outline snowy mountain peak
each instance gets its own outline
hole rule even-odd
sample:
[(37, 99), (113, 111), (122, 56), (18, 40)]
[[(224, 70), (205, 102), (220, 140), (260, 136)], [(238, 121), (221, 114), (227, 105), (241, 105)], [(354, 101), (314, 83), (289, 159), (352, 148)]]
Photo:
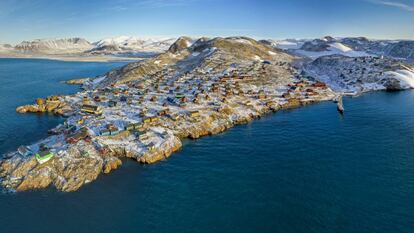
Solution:
[(67, 38), (63, 39), (38, 39), (30, 41), (24, 41), (19, 44), (15, 46), (15, 49), (21, 52), (28, 53), (54, 53), (58, 51), (61, 53), (66, 53), (81, 52), (91, 48), (92, 44), (88, 41), (82, 38)]
[(104, 39), (94, 43), (95, 47), (113, 46), (115, 45), (121, 49), (126, 50), (132, 50), (136, 49), (145, 50), (145, 49), (163, 51), (167, 49), (169, 45), (174, 42), (175, 38), (143, 38), (127, 36), (119, 36), (116, 37)]

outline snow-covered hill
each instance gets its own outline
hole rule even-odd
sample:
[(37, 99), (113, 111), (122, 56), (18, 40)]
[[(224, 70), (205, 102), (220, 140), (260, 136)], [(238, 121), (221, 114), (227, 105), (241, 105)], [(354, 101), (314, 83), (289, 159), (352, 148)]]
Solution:
[(260, 40), (259, 42), (269, 45), (273, 47), (285, 50), (294, 49), (298, 49), (307, 41), (305, 40), (290, 39), (280, 40), (274, 40), (270, 39), (268, 40)]
[(94, 43), (95, 47), (101, 47), (111, 45), (115, 45), (123, 49), (127, 49), (144, 50), (142, 49), (156, 50), (165, 51), (171, 44), (175, 42), (176, 38), (145, 38), (147, 39), (142, 38), (125, 36), (121, 36), (117, 37), (104, 39)]
[(414, 41), (399, 41), (399, 42), (388, 44), (385, 50), (384, 54), (387, 56), (393, 57), (399, 59), (403, 59), (405, 60), (414, 62)]
[(273, 46), (287, 51), (295, 55), (316, 59), (322, 56), (335, 55), (342, 55), (350, 57), (377, 56), (384, 56), (401, 59), (414, 60), (414, 41), (404, 41), (382, 40), (371, 40), (364, 37), (353, 37), (335, 38), (327, 36), (320, 39), (306, 40), (296, 40), (294, 39), (277, 41), (267, 40)]
[(364, 51), (371, 54), (375, 54), (379, 55), (383, 53), (384, 49), (391, 43), (394, 43), (394, 41), (388, 40), (371, 40), (365, 37), (347, 37), (345, 38), (341, 38), (340, 41), (343, 44), (357, 51)]
[[(178, 39), (169, 37), (165, 38), (157, 37), (149, 38), (126, 36), (119, 36), (117, 37), (103, 39), (96, 42), (90, 42), (85, 39), (79, 38), (47, 39), (38, 39), (30, 41), (23, 41), (15, 46), (9, 45), (0, 45), (0, 56), (21, 57), (31, 57), (35, 56), (46, 57), (73, 56), (78, 57), (122, 57), (141, 58), (152, 57), (173, 48), (169, 48)], [(323, 56), (336, 55), (341, 55), (349, 57), (383, 56), (391, 58), (403, 60), (414, 65), (414, 41), (376, 40), (371, 40), (364, 37), (354, 37), (336, 38), (327, 36), (319, 39), (297, 39), (275, 40), (270, 39), (257, 41), (264, 45), (283, 50), (288, 53), (301, 57), (309, 58), (313, 60)], [(189, 43), (194, 43), (196, 38), (188, 38)], [(242, 36), (238, 40), (243, 41)]]
[(0, 52), (8, 51), (13, 50), (13, 46), (12, 46), (9, 44), (0, 44)]
[(387, 58), (371, 57), (358, 57), (354, 58), (341, 55), (331, 55), (318, 58), (304, 67), (304, 71), (307, 75), (317, 79), (326, 83), (335, 91), (350, 92), (357, 93), (375, 90), (396, 90), (414, 88), (414, 69), (411, 67), (397, 60)]
[(105, 54), (128, 55), (133, 55), (137, 53), (141, 53), (142, 54), (146, 53), (151, 54), (155, 54), (166, 51), (169, 47), (177, 38), (147, 38), (145, 39), (136, 37), (122, 36), (118, 36), (120, 37), (109, 38), (98, 41), (92, 44), (95, 46), (87, 52), (94, 54)]
[[(268, 70), (270, 76), (274, 76), (280, 81), (285, 80), (286, 72), (293, 71), (289, 64), (294, 58), (285, 52), (247, 37), (207, 38), (201, 38), (195, 41), (187, 37), (180, 37), (166, 52), (149, 59), (135, 63), (131, 63), (117, 70), (112, 71), (107, 74), (105, 79), (100, 85), (105, 86), (116, 82), (123, 83), (140, 80), (151, 75), (157, 74), (161, 75), (170, 67), (176, 71), (175, 75), (184, 75), (190, 72), (196, 72), (201, 75), (207, 74), (213, 71), (224, 74), (228, 74), (239, 66), (238, 64), (255, 64), (255, 68), (260, 69), (262, 74), (266, 73), (263, 67), (263, 61), (269, 62), (274, 69)], [(252, 70), (251, 75), (260, 75)]]
[(342, 55), (350, 57), (357, 57), (366, 56), (370, 55), (365, 51), (361, 50), (354, 50), (353, 48), (346, 45), (339, 40), (335, 39), (329, 36), (328, 39), (326, 37), (322, 39), (317, 39), (303, 43), (303, 45), (298, 49), (290, 50), (294, 53), (298, 55), (307, 57), (315, 59), (322, 56), (333, 55)]
[(151, 56), (166, 51), (176, 39), (174, 38), (143, 38), (123, 36), (118, 37), (103, 39), (93, 43), (81, 38), (46, 39), (38, 39), (30, 41), (23, 41), (15, 46), (7, 45), (0, 45), (0, 55), (23, 56), (31, 56), (66, 55), (70, 56), (71, 55), (90, 56), (97, 55), (110, 55), (132, 57), (140, 57)]
[(73, 53), (80, 53), (86, 50), (91, 49), (93, 45), (88, 41), (84, 39), (80, 38), (68, 38), (66, 39), (39, 39), (31, 41), (24, 41), (14, 47), (18, 51), (24, 53), (39, 53), (52, 54)]

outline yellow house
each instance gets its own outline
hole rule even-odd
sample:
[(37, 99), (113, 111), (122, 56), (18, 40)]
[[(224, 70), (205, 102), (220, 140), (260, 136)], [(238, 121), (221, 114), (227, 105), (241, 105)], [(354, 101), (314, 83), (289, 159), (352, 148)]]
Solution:
[(143, 134), (139, 135), (139, 140), (144, 141), (142, 140), (146, 140), (150, 137), (146, 134)]
[(94, 105), (92, 105), (84, 104), (81, 108), (81, 112), (92, 114), (99, 115), (101, 115), (103, 112), (102, 108), (98, 106)]
[(153, 122), (157, 122), (159, 119), (159, 117), (153, 116), (155, 117), (150, 117), (150, 121)]
[(199, 117), (200, 115), (199, 111), (190, 111), (190, 116), (193, 117)]
[(143, 119), (143, 122), (146, 123), (150, 123), (151, 122), (151, 118), (149, 117), (147, 117)]

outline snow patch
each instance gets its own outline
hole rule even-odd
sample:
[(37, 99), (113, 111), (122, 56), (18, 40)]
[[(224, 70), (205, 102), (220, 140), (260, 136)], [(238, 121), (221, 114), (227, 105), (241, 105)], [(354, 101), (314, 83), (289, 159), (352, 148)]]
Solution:
[(193, 44), (191, 42), (187, 40), (186, 43), (187, 48), (191, 46)]
[(316, 59), (323, 56), (336, 55), (334, 54), (341, 55), (342, 55), (350, 57), (360, 57), (373, 56), (363, 51), (356, 51), (340, 43), (331, 43), (327, 51), (323, 51), (319, 52), (300, 50), (296, 50), (296, 52), (300, 55), (314, 59)]
[(303, 42), (290, 41), (286, 40), (282, 40), (280, 41), (276, 41), (275, 43), (277, 48), (288, 50), (286, 49), (299, 49), (303, 44)]
[(334, 50), (336, 49), (337, 50), (344, 53), (352, 51), (352, 49), (348, 47), (341, 43), (336, 42), (331, 44), (329, 49), (333, 51)]
[(95, 79), (94, 79), (92, 83), (94, 84), (92, 85), (96, 85), (103, 81), (106, 77), (106, 75)]
[(252, 58), (255, 60), (261, 61), (262, 59), (260, 56), (256, 55)]
[(252, 44), (249, 40), (241, 38), (236, 38), (238, 39), (233, 39), (234, 42), (242, 43), (245, 44), (252, 45)]
[(397, 70), (395, 71), (390, 71), (386, 72), (386, 74), (394, 76), (397, 79), (404, 84), (406, 84), (402, 87), (409, 88), (414, 88), (414, 72), (406, 70)]
[(167, 50), (170, 45), (175, 41), (175, 38), (142, 38), (127, 36), (119, 36), (116, 37), (104, 39), (94, 43), (97, 48), (101, 48), (105, 46), (115, 46), (128, 51), (138, 51), (143, 52), (150, 51), (154, 51), (158, 52)]

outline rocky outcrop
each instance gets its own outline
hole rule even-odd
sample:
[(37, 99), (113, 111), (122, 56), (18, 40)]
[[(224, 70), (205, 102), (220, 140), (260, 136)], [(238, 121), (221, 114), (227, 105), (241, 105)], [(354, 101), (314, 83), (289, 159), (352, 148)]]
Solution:
[(17, 166), (21, 163), (23, 159), (19, 156), (13, 156), (13, 157), (1, 160), (0, 163), (0, 177), (4, 177), (8, 174), (11, 174)]
[(47, 187), (53, 182), (53, 175), (50, 174), (51, 170), (49, 167), (41, 167), (38, 169), (36, 169), (28, 174), (22, 178), (22, 182), (16, 187), (16, 191), (24, 191), (34, 189), (46, 188)]
[(295, 108), (300, 106), (301, 105), (301, 101), (295, 98), (289, 98), (287, 102), (281, 106), (283, 107), (281, 108), (288, 109)]
[(118, 158), (113, 156), (104, 156), (103, 159), (104, 159), (104, 163), (103, 172), (106, 174), (110, 173), (112, 170), (116, 170), (117, 169), (122, 165), (122, 161)]
[(190, 47), (191, 45), (191, 38), (187, 37), (181, 37), (177, 39), (177, 41), (172, 44), (168, 50), (169, 52), (173, 53), (177, 53), (181, 51)]
[(37, 162), (34, 156), (24, 160), (20, 163), (16, 167), (10, 174), (11, 176), (16, 177), (23, 177), (27, 175), (32, 169), (36, 167), (38, 163)]
[(22, 158), (19, 154), (15, 154), (12, 158), (4, 160), (0, 167), (1, 178), (3, 186), (14, 189), (18, 191), (22, 191), (47, 187), (52, 184), (58, 189), (62, 191), (74, 191), (78, 189), (83, 185), (96, 179), (100, 173), (110, 171), (118, 168), (121, 164), (120, 160), (114, 157), (102, 158), (91, 144), (80, 144), (72, 146), (65, 151), (43, 164), (38, 163), (34, 156), (26, 158)]
[(151, 164), (167, 158), (173, 153), (179, 150), (182, 146), (181, 140), (177, 137), (173, 135), (170, 135), (168, 139), (159, 145), (156, 149), (147, 151), (141, 156), (136, 160), (139, 162), (145, 164)]
[(385, 87), (387, 91), (397, 91), (405, 89), (401, 86), (401, 84), (400, 80), (394, 79), (396, 78), (390, 78), (392, 79), (388, 79), (384, 84)]
[(77, 79), (73, 79), (65, 81), (65, 84), (72, 85), (81, 85), (90, 80), (90, 78), (81, 78)]
[(302, 45), (301, 50), (316, 52), (327, 51), (330, 46), (329, 47), (328, 41), (319, 39), (314, 39), (316, 40), (306, 42)]
[(34, 105), (23, 105), (25, 106), (20, 106), (16, 108), (16, 112), (23, 113), (31, 112), (32, 113), (40, 112), (44, 112), (46, 111), (44, 106)]
[(16, 108), (16, 112), (21, 113), (34, 113), (53, 112), (58, 114), (62, 114), (71, 110), (70, 107), (66, 106), (63, 102), (56, 100), (58, 101), (46, 101), (46, 103), (41, 105), (36, 104), (20, 106)]

